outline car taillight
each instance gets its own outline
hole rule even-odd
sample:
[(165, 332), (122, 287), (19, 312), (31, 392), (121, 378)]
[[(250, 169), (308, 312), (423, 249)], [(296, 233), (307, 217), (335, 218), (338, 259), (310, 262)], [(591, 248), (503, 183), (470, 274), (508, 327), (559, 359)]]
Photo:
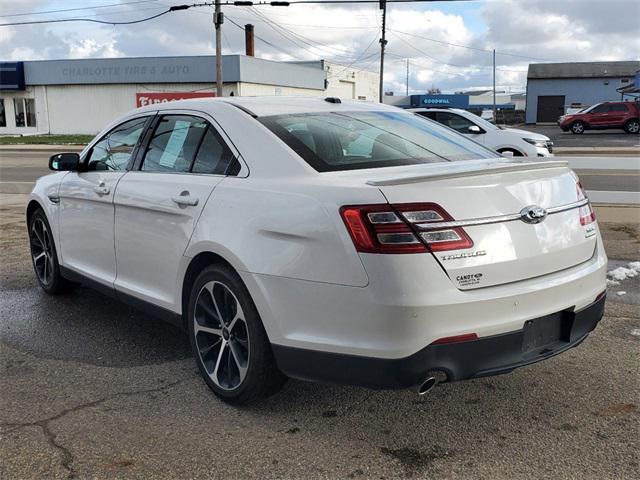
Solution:
[[(585, 226), (595, 222), (596, 218), (595, 213), (592, 208), (590, 203), (587, 204), (579, 208), (579, 213), (580, 221), (581, 225)], [(583, 200), (587, 198), (583, 187), (579, 181), (576, 183), (577, 188), (577, 192), (578, 200)]]
[[(455, 220), (441, 207), (433, 203), (421, 203), (419, 204), (391, 204), (347, 206), (341, 208), (340, 212), (357, 250), (366, 253), (422, 253), (430, 251), (439, 251), (463, 249), (472, 247), (474, 243), (462, 228), (448, 226), (447, 223)], [(442, 228), (438, 228), (438, 224), (442, 224)]]

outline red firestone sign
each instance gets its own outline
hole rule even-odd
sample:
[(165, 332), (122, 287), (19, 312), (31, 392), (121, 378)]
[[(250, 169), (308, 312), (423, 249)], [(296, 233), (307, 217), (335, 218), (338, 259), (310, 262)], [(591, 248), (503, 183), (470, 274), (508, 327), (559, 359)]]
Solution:
[(197, 98), (212, 97), (216, 96), (214, 92), (154, 92), (152, 93), (136, 93), (136, 106), (139, 107), (155, 104), (172, 102), (177, 100)]

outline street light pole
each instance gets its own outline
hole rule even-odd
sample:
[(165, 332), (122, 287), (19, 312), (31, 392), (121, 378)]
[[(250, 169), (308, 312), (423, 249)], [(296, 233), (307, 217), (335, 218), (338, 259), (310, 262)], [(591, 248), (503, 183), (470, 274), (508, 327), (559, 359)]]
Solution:
[(215, 6), (214, 19), (216, 47), (216, 97), (223, 97), (223, 77), (222, 54), (221, 28), (224, 18), (222, 13), (220, 0), (215, 0)]
[(386, 14), (387, 0), (380, 0), (379, 3), (380, 9), (382, 9), (382, 33), (380, 41), (381, 49), (380, 63), (380, 67), (379, 92), (379, 102), (383, 104), (383, 99), (384, 93), (383, 89), (384, 63), (385, 48), (387, 43), (386, 36)]
[(493, 51), (493, 114), (494, 122), (497, 122), (496, 103), (496, 52), (494, 48)]
[(406, 62), (406, 96), (409, 96), (409, 60), (407, 57)]

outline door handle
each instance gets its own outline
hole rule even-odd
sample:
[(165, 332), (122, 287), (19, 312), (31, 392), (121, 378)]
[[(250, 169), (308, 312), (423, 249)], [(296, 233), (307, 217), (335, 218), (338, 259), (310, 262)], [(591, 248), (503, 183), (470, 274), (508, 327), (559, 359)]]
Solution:
[(172, 201), (180, 206), (197, 206), (199, 202), (199, 198), (192, 197), (187, 193), (183, 192), (181, 195), (172, 197)]
[(110, 189), (106, 185), (104, 180), (100, 179), (97, 186), (95, 187), (94, 188), (94, 192), (102, 196), (102, 195), (106, 195), (110, 193)]

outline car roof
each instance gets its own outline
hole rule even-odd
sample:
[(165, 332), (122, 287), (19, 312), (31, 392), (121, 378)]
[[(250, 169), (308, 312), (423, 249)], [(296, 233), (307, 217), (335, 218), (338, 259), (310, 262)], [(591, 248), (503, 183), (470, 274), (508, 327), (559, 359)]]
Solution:
[(181, 100), (166, 103), (150, 105), (140, 108), (136, 112), (152, 111), (160, 109), (173, 109), (177, 110), (192, 109), (207, 111), (207, 107), (219, 102), (233, 105), (256, 117), (262, 117), (275, 115), (309, 113), (345, 111), (386, 111), (397, 112), (402, 110), (398, 108), (378, 103), (348, 100), (342, 101), (333, 97), (327, 98), (296, 96), (263, 96), (261, 97), (233, 97), (205, 98)]

